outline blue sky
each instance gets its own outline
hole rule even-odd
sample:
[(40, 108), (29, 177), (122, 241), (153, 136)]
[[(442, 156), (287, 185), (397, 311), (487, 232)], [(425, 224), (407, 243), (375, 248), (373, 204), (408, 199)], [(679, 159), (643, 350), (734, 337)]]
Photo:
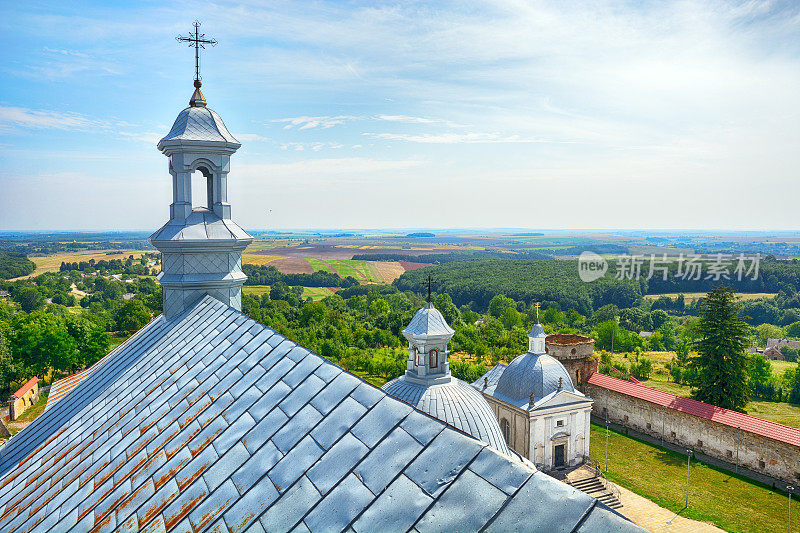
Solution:
[(155, 229), (167, 219), (171, 190), (166, 158), (154, 149), (192, 93), (193, 54), (173, 38), (188, 33), (195, 17), (220, 44), (204, 53), (202, 68), (205, 98), (243, 145), (233, 159), (228, 191), (235, 219), (246, 228), (404, 228), (433, 227), (797, 229), (800, 216), (800, 4), (793, 2), (362, 2), (3, 2), (0, 6), (0, 229)]

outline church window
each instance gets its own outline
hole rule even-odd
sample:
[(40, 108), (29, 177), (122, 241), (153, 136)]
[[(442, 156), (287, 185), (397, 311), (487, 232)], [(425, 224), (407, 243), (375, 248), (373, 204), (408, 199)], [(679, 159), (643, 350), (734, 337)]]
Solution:
[(652, 428), (651, 423), (647, 423), (646, 426), (647, 430), (651, 430)]
[(759, 463), (759, 469), (764, 469), (766, 465), (764, 461), (763, 460), (759, 460), (758, 465)]
[(439, 356), (438, 350), (432, 348), (429, 352), (429, 367), (432, 368), (437, 368), (438, 366), (438, 354)]
[(504, 418), (502, 419), (501, 420), (501, 429), (506, 443), (510, 445), (510, 424), (508, 420)]
[(698, 440), (697, 443), (697, 447), (701, 447), (701, 449), (703, 445), (703, 441), (702, 440)]
[(728, 450), (726, 451), (726, 455), (728, 458), (732, 458), (733, 453), (732, 450)]
[(574, 347), (571, 351), (571, 354), (574, 355), (576, 354), (576, 350)]
[(676, 438), (676, 432), (672, 431), (671, 434), (671, 438), (674, 439)]
[(559, 420), (556, 422), (556, 426), (558, 427), (562, 427), (564, 426), (564, 422), (563, 420)]
[(415, 347), (414, 350), (414, 362), (415, 366), (419, 366), (420, 362), (419, 357), (419, 353), (417, 349)]

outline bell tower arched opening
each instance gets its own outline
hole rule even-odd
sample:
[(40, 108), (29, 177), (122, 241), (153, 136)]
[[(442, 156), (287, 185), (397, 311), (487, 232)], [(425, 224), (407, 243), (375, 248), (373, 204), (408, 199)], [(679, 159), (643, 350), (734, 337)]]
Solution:
[(196, 169), (191, 175), (191, 199), (192, 209), (195, 210), (198, 208), (213, 209), (213, 176), (210, 170), (202, 166)]

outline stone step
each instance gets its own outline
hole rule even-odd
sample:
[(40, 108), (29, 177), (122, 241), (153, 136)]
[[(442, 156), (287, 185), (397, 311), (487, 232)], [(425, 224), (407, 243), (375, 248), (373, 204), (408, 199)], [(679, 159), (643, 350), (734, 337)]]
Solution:
[(576, 480), (570, 481), (569, 484), (577, 489), (594, 497), (604, 504), (613, 509), (618, 509), (624, 507), (616, 496), (608, 490), (603, 482), (599, 478), (593, 477)]

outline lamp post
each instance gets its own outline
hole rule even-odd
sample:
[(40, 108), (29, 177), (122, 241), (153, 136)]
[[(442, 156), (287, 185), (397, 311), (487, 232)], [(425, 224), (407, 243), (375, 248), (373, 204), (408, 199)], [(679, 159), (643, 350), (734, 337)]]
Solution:
[(689, 494), (689, 481), (690, 465), (690, 461), (692, 453), (692, 449), (687, 449), (687, 474), (686, 491), (686, 495), (685, 508), (688, 508)]
[(787, 486), (788, 498), (788, 532), (791, 533), (791, 503), (792, 491), (794, 490), (794, 486)]
[(609, 421), (607, 417), (606, 419), (606, 438), (605, 459), (605, 471), (607, 474), (608, 470), (608, 457), (609, 435)]

